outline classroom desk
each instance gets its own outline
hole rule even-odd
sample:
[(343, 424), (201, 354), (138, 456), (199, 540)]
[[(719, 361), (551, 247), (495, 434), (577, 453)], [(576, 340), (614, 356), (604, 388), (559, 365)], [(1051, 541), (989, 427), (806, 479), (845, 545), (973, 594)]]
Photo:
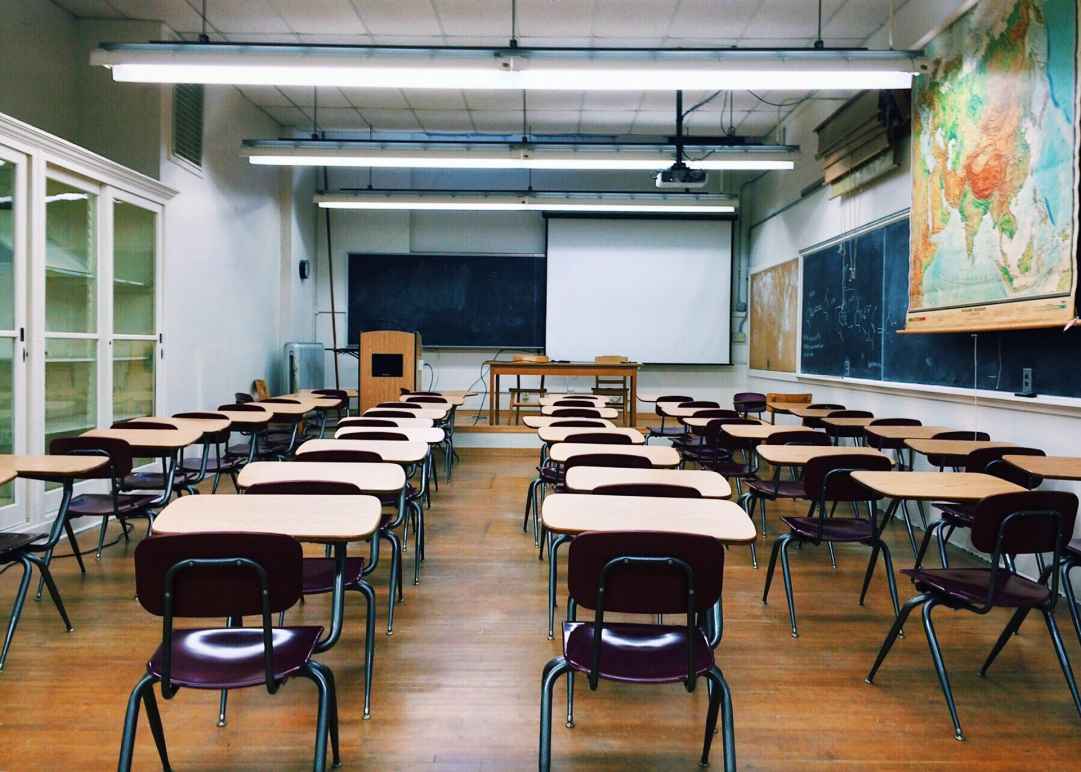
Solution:
[(832, 418), (828, 417), (821, 419), (823, 424), (838, 428), (866, 427), (876, 418), (870, 417), (850, 417)]
[(904, 447), (905, 440), (914, 439), (930, 439), (936, 435), (954, 429), (938, 426), (875, 426), (867, 425), (865, 432), (869, 439), (879, 442), (880, 446), (895, 449)]
[(581, 533), (596, 531), (656, 531), (707, 535), (729, 544), (751, 544), (758, 538), (755, 526), (743, 509), (733, 502), (727, 500), (620, 496), (568, 493), (557, 493), (545, 498), (542, 509), (542, 523), (552, 536), (549, 546), (549, 578), (548, 639), (553, 639), (558, 546)]
[(788, 413), (802, 419), (810, 418), (817, 419), (823, 419), (833, 413), (838, 412), (838, 409), (818, 408), (810, 408), (803, 406), (794, 405), (789, 407)]
[(235, 431), (246, 431), (257, 430), (266, 426), (270, 421), (272, 417), (272, 413), (266, 410), (256, 411), (219, 411), (213, 412), (224, 417), (230, 421), (230, 428)]
[(413, 392), (402, 394), (401, 399), (408, 401), (409, 397), (415, 396), (428, 397), (441, 397), (453, 406), (458, 407), (462, 406), (468, 398), (479, 396), (477, 392), (457, 390), (458, 391), (442, 391), (435, 394), (418, 394)]
[(502, 360), (491, 360), (485, 363), (489, 368), (489, 394), (494, 396), (489, 401), (489, 425), (493, 426), (499, 423), (499, 407), (500, 377), (522, 375), (526, 376), (573, 377), (620, 377), (629, 380), (628, 403), (626, 410), (627, 425), (634, 427), (637, 423), (637, 387), (638, 371), (641, 365), (634, 362), (612, 363), (605, 364), (593, 362), (533, 362)]
[(343, 463), (327, 462), (307, 463), (267, 461), (258, 461), (244, 466), (238, 477), (238, 486), (243, 489), (253, 485), (283, 482), (341, 482), (354, 485), (364, 493), (391, 493), (400, 491), (405, 487), (406, 479), (402, 467), (395, 463)]
[(278, 395), (274, 398), (297, 400), (305, 404), (311, 404), (314, 409), (325, 410), (339, 408), (341, 400), (323, 395), (317, 395), (309, 391), (282, 395)]
[(299, 399), (294, 402), (284, 403), (250, 402), (245, 404), (260, 407), (270, 412), (275, 416), (280, 416), (291, 417), (304, 415), (317, 409), (317, 407), (314, 400), (303, 399)]
[(693, 417), (699, 412), (707, 410), (726, 409), (726, 408), (686, 407), (678, 407), (682, 403), (665, 401), (657, 403), (657, 410), (664, 416), (674, 418), (688, 418)]
[(541, 427), (538, 431), (538, 435), (543, 442), (550, 444), (564, 442), (567, 437), (582, 434), (596, 434), (619, 435), (629, 437), (632, 445), (644, 445), (645, 437), (636, 429), (624, 427), (605, 428), (577, 427), (549, 427)]
[(799, 426), (780, 426), (772, 424), (760, 424), (756, 425), (744, 424), (731, 424), (722, 427), (722, 431), (733, 438), (754, 441), (763, 441), (777, 435), (794, 432), (815, 431), (822, 431)]
[(413, 464), (422, 462), (426, 457), (429, 451), (428, 445), (423, 442), (363, 440), (315, 439), (304, 442), (297, 450), (297, 455), (318, 451), (333, 450), (364, 450), (377, 453), (384, 461), (397, 464)]
[(134, 456), (164, 457), (195, 443), (201, 439), (203, 431), (193, 428), (159, 429), (139, 429), (104, 428), (86, 431), (82, 436), (121, 439), (132, 445), (132, 452)]
[(1069, 481), (1081, 481), (1081, 457), (1050, 456), (1005, 455), (1004, 460), (1030, 474), (1046, 479)]
[[(902, 501), (943, 501), (961, 503), (971, 503), (999, 493), (1022, 492), (1024, 488), (991, 475), (979, 473), (953, 472), (923, 472), (901, 471), (884, 472), (858, 471), (852, 474), (852, 478), (881, 495), (891, 499), (882, 520), (882, 528), (892, 519)], [(914, 558), (918, 557), (919, 552), (911, 522), (906, 513), (904, 520)]]
[(198, 431), (203, 435), (216, 433), (230, 428), (232, 423), (228, 417), (223, 416), (219, 418), (186, 418), (153, 416), (130, 419), (136, 421), (149, 421), (171, 425), (177, 429), (189, 429)]
[(334, 439), (342, 439), (344, 435), (352, 435), (390, 432), (403, 435), (411, 442), (420, 442), (435, 446), (443, 442), (446, 435), (443, 429), (430, 427), (425, 428), (417, 427), (380, 427), (346, 426), (336, 430)]
[(558, 394), (551, 394), (540, 397), (539, 403), (542, 407), (555, 404), (553, 403), (566, 400), (583, 401), (588, 401), (593, 403), (599, 407), (603, 407), (610, 402), (610, 398), (602, 395), (580, 395)]
[[(386, 421), (393, 424), (393, 426), (404, 428), (431, 428), (435, 422), (430, 418), (384, 418), (380, 417), (372, 420)], [(390, 426), (367, 426), (354, 424), (355, 418), (345, 418), (338, 422), (337, 426), (339, 429), (350, 427), (357, 429), (363, 429), (384, 430), (394, 428)]]
[(957, 440), (913, 439), (905, 439), (905, 445), (915, 452), (925, 456), (936, 455), (959, 457), (965, 457), (974, 450), (997, 447), (1014, 447), (1016, 443), (989, 441)]
[[(542, 415), (551, 416), (556, 412), (554, 411), (583, 409), (594, 410), (599, 413), (598, 418), (613, 419), (618, 417), (618, 409), (602, 407), (592, 408), (555, 407), (555, 406), (548, 405), (542, 407)], [(635, 424), (629, 424), (632, 426)]]
[[(611, 420), (598, 418), (582, 419), (558, 416), (551, 416), (531, 414), (522, 416), (522, 423), (526, 426), (533, 429), (539, 429), (557, 422), (587, 420), (597, 422), (603, 424), (605, 428), (614, 428), (615, 424)], [(590, 431), (599, 427), (580, 427), (580, 431)]]
[[(709, 423), (713, 421), (726, 420), (722, 418), (698, 417), (690, 416), (692, 417), (680, 417), (679, 420), (684, 425), (694, 428), (704, 428), (708, 427)], [(758, 419), (753, 418), (739, 420), (749, 420), (758, 423), (763, 426), (770, 426), (763, 423)], [(778, 427), (790, 430), (797, 430), (805, 427)]]
[(677, 467), (680, 463), (679, 453), (673, 448), (669, 446), (628, 445), (615, 445), (584, 443), (568, 443), (564, 442), (553, 444), (548, 455), (553, 462), (564, 463), (573, 456), (587, 454), (609, 454), (641, 456), (649, 459), (652, 465), (656, 467)]
[(380, 417), (377, 415), (373, 416), (370, 414), (386, 411), (399, 411), (412, 413), (413, 417), (418, 418), (426, 418), (435, 422), (445, 420), (449, 412), (449, 408), (415, 408), (407, 403), (402, 403), (402, 407), (386, 408), (372, 407), (362, 412), (362, 417), (371, 417), (375, 418)]
[(574, 467), (566, 473), (565, 485), (571, 492), (591, 493), (598, 487), (615, 484), (638, 483), (677, 485), (696, 489), (702, 498), (728, 499), (731, 495), (731, 487), (722, 475), (713, 471), (701, 470), (655, 469), (631, 469), (600, 467)]
[(811, 459), (830, 456), (853, 455), (887, 457), (879, 451), (872, 448), (860, 447), (815, 446), (795, 445), (763, 445), (757, 446), (757, 452), (760, 457), (775, 467), (786, 466), (805, 466)]

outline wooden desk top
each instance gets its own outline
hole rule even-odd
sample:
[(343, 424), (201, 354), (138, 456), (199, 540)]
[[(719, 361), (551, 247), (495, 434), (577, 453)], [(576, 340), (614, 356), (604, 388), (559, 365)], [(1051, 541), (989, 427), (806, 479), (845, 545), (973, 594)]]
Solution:
[[(434, 421), (430, 418), (417, 418), (378, 418), (375, 420), (393, 422), (394, 426), (405, 428), (432, 428)], [(351, 427), (350, 419), (346, 418), (338, 422), (337, 426), (341, 428)], [(392, 428), (393, 427), (375, 427), (353, 426), (351, 428), (360, 429), (364, 428), (376, 430)]]
[(498, 360), (487, 360), (484, 364), (496, 369), (508, 369), (545, 370), (594, 370), (617, 369), (637, 369), (641, 367), (641, 363), (633, 362), (608, 363), (588, 362), (545, 361), (546, 362), (518, 361), (500, 359)]
[(679, 403), (665, 402), (660, 402), (657, 405), (661, 413), (668, 417), (685, 418), (693, 417), (697, 413), (704, 410), (711, 410), (719, 408), (702, 408), (704, 407), (690, 408), (678, 407)]
[(564, 442), (568, 436), (587, 433), (593, 433), (630, 436), (632, 445), (642, 445), (645, 441), (644, 437), (637, 429), (620, 427), (609, 428), (571, 427), (553, 427), (549, 426), (538, 429), (538, 434), (541, 440), (547, 443), (553, 443)]
[(889, 498), (913, 500), (937, 500), (966, 503), (978, 501), (991, 495), (1024, 491), (1022, 487), (988, 474), (943, 472), (903, 472), (897, 471), (885, 472), (857, 471), (852, 474), (853, 479)]
[(558, 401), (568, 400), (583, 401), (590, 401), (601, 408), (609, 402), (609, 398), (604, 396), (592, 395), (587, 396), (583, 395), (576, 395), (556, 394), (542, 396), (539, 401), (540, 406), (552, 405)]
[(335, 431), (335, 439), (341, 439), (343, 435), (350, 435), (370, 433), (380, 433), (389, 431), (401, 434), (407, 437), (409, 441), (430, 444), (437, 444), (444, 441), (445, 433), (442, 428), (398, 427), (381, 427), (345, 426)]
[(929, 439), (937, 434), (952, 430), (946, 427), (932, 426), (867, 426), (866, 433), (883, 439), (892, 440), (923, 439)]
[[(479, 396), (478, 392), (463, 390), (448, 390), (442, 391), (435, 395), (415, 395), (418, 396), (440, 396), (444, 398), (453, 405), (460, 406), (464, 404), (465, 400), (474, 397)], [(403, 399), (412, 395), (410, 394), (404, 394)]]
[(101, 456), (69, 455), (8, 455), (0, 455), (0, 485), (9, 482), (17, 477), (24, 477), (29, 479), (48, 478), (52, 480), (69, 477), (77, 479), (89, 473), (95, 472), (108, 464), (108, 458)]
[[(374, 407), (363, 411), (362, 416), (368, 416), (373, 412), (393, 410), (399, 410), (412, 413), (415, 418), (426, 418), (433, 421), (444, 420), (449, 412), (449, 408), (438, 408), (436, 405), (435, 409), (421, 408), (413, 408), (407, 403), (402, 403), (402, 408), (378, 408)], [(378, 416), (369, 416), (372, 417), (380, 417)]]
[(715, 499), (689, 499), (558, 493), (545, 498), (542, 508), (542, 521), (547, 528), (556, 533), (577, 534), (589, 531), (657, 531), (708, 535), (727, 543), (751, 543), (757, 538), (755, 526), (744, 510), (733, 502)]
[(283, 415), (303, 415), (316, 409), (315, 401), (304, 398), (299, 398), (298, 404), (282, 403), (253, 402), (248, 404), (264, 408), (274, 414)]
[(591, 492), (599, 486), (628, 483), (645, 483), (679, 485), (694, 488), (704, 497), (726, 499), (731, 496), (731, 487), (722, 475), (715, 472), (703, 470), (653, 469), (631, 469), (596, 467), (574, 467), (566, 474), (566, 485), (570, 490), (580, 492)]
[[(615, 425), (610, 420), (597, 418), (595, 419), (580, 419), (542, 415), (526, 415), (522, 417), (522, 423), (529, 428), (538, 429), (560, 421), (588, 420), (600, 422), (604, 424), (606, 428), (614, 428)], [(579, 431), (591, 431), (599, 427), (579, 427)]]
[(807, 464), (811, 459), (825, 456), (856, 455), (877, 456), (883, 458), (887, 458), (883, 453), (872, 448), (858, 447), (814, 446), (796, 445), (759, 445), (757, 449), (758, 455), (763, 459), (773, 465), (792, 466), (801, 466)]
[(1047, 479), (1074, 481), (1081, 481), (1081, 457), (1051, 456), (1007, 455), (1003, 457), (1005, 461), (1031, 474)]
[(1016, 444), (1012, 443), (989, 441), (948, 440), (921, 439), (905, 439), (905, 445), (921, 455), (937, 455), (966, 456), (971, 452), (978, 449), (996, 447), (1009, 447)]
[(630, 445), (615, 445), (584, 443), (556, 443), (551, 448), (549, 456), (555, 462), (564, 462), (572, 456), (587, 454), (605, 454), (634, 455), (648, 458), (654, 466), (666, 467), (674, 467), (679, 465), (680, 461), (679, 453), (670, 446)]
[(205, 495), (176, 498), (154, 518), (153, 534), (166, 535), (217, 532), (278, 533), (291, 536), (299, 541), (321, 543), (337, 543), (366, 540), (377, 530), (381, 516), (381, 506), (378, 498), (366, 495), (349, 496), (268, 495), (264, 496)]
[(190, 429), (206, 433), (219, 432), (230, 427), (232, 421), (227, 417), (223, 416), (216, 419), (202, 418), (152, 417), (132, 419), (141, 421), (145, 420), (171, 424), (178, 429)]
[(596, 410), (599, 414), (599, 418), (614, 419), (619, 415), (617, 409), (603, 407), (593, 408), (558, 408), (550, 405), (542, 407), (542, 415), (553, 415), (553, 412), (557, 410), (572, 409), (585, 409)]
[(310, 391), (306, 390), (298, 393), (279, 395), (275, 398), (295, 399), (307, 404), (310, 403), (315, 409), (331, 409), (339, 406), (339, 399), (322, 395), (317, 395)]
[(862, 427), (866, 427), (871, 421), (876, 420), (872, 417), (849, 417), (833, 418), (827, 417), (821, 420), (825, 425), (839, 428)]
[[(678, 419), (685, 425), (696, 428), (706, 428), (711, 421), (720, 420), (724, 420), (718, 418), (696, 417), (692, 416)], [(788, 426), (775, 428), (785, 428), (790, 430), (795, 429), (803, 429), (806, 427), (798, 427)], [(748, 419), (764, 426), (774, 426), (763, 424), (759, 419), (753, 418)]]
[(452, 409), (464, 404), (464, 399), (451, 398), (440, 395), (422, 395), (424, 399), (434, 399), (440, 401), (432, 402), (424, 401), (420, 402), (410, 399), (410, 395), (402, 395), (398, 401), (408, 407), (419, 407), (423, 409)]
[(662, 403), (671, 401), (682, 402), (687, 401), (683, 399), (678, 400), (662, 399), (678, 392), (678, 389), (673, 389), (666, 392), (639, 392), (636, 398), (640, 401), (650, 403)]
[(750, 425), (734, 424), (724, 426), (723, 431), (731, 437), (750, 440), (764, 440), (778, 434), (806, 431), (819, 431), (800, 426), (764, 424)]
[(244, 488), (263, 483), (324, 481), (349, 483), (357, 486), (361, 491), (394, 492), (400, 491), (407, 483), (402, 466), (394, 463), (350, 463), (318, 462), (314, 463), (265, 461), (247, 464), (239, 473), (238, 486)]
[(164, 451), (181, 449), (197, 442), (202, 436), (202, 431), (194, 429), (179, 429), (97, 429), (86, 432), (81, 436), (113, 438), (124, 440), (134, 447), (160, 450)]
[(268, 423), (271, 419), (273, 414), (265, 409), (258, 411), (212, 411), (227, 418), (231, 423), (233, 428), (237, 428), (241, 426), (262, 426)]
[(835, 409), (824, 409), (818, 408), (812, 409), (805, 406), (791, 405), (788, 409), (789, 413), (798, 417), (805, 418), (824, 418), (839, 410)]
[(313, 439), (303, 443), (297, 450), (297, 454), (326, 450), (365, 450), (378, 453), (384, 462), (401, 463), (416, 463), (426, 458), (429, 451), (428, 444), (421, 442), (364, 440)]

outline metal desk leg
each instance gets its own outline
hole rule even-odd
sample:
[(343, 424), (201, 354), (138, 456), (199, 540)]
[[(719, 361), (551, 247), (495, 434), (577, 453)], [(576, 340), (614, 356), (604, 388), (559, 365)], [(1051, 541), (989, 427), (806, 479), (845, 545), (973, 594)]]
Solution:
[(549, 548), (548, 627), (548, 639), (553, 641), (554, 633), (554, 618), (556, 605), (557, 555), (558, 548), (561, 544), (570, 540), (569, 536), (565, 534), (556, 535), (550, 533), (551, 542)]
[(327, 636), (316, 644), (315, 651), (320, 652), (328, 650), (334, 646), (340, 638), (342, 630), (344, 613), (344, 577), (346, 565), (346, 544), (342, 542), (336, 542), (333, 546), (335, 565), (335, 577), (332, 598), (332, 605), (331, 628)]
[[(45, 553), (41, 559), (47, 569), (49, 567), (55, 546), (63, 533), (69, 507), (73, 492), (74, 480), (69, 478), (62, 483), (63, 489), (61, 503), (49, 533)], [(44, 571), (42, 573), (35, 596), (35, 601), (41, 600), (44, 583)]]

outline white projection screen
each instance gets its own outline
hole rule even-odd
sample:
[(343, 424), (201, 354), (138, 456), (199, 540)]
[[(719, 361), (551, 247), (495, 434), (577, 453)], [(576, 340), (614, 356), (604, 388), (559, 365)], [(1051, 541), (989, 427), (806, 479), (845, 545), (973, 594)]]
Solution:
[(546, 354), (555, 360), (590, 361), (597, 355), (624, 355), (634, 362), (662, 364), (730, 364), (731, 284), (731, 222), (718, 220), (648, 220), (550, 217), (548, 221), (547, 268)]

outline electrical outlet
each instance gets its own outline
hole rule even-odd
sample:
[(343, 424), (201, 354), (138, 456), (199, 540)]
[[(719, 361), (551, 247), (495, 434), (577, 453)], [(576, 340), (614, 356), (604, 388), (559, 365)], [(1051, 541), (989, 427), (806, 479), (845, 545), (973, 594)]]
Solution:
[(1033, 390), (1033, 373), (1032, 368), (1022, 368), (1022, 380), (1021, 391), (1024, 393), (1031, 393)]

